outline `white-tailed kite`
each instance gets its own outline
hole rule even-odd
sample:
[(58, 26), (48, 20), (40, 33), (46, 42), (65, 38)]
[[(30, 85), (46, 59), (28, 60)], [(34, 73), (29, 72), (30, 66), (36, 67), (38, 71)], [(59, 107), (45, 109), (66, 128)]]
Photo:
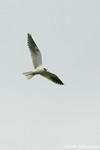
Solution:
[(34, 70), (32, 71), (27, 72), (23, 73), (27, 78), (28, 79), (30, 79), (34, 76), (39, 74), (40, 75), (41, 75), (46, 78), (57, 84), (59, 84), (63, 85), (64, 84), (58, 77), (57, 75), (56, 77), (56, 75), (52, 73), (47, 71), (47, 68), (44, 68), (42, 65), (42, 56), (40, 51), (32, 38), (32, 36), (28, 33), (27, 41), (29, 49), (31, 54), (32, 60), (34, 66)]

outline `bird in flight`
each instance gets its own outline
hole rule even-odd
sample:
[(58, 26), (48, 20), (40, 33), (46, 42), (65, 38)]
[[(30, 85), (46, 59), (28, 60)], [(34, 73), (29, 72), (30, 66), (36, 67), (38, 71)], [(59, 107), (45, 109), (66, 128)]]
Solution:
[(46, 67), (45, 69), (42, 65), (42, 56), (40, 51), (33, 39), (31, 35), (31, 34), (28, 33), (27, 38), (27, 43), (31, 54), (32, 60), (34, 66), (34, 70), (32, 71), (22, 73), (28, 78), (26, 79), (31, 79), (32, 77), (36, 75), (40, 75), (48, 79), (57, 84), (63, 85), (64, 83), (60, 80), (58, 76), (48, 71)]

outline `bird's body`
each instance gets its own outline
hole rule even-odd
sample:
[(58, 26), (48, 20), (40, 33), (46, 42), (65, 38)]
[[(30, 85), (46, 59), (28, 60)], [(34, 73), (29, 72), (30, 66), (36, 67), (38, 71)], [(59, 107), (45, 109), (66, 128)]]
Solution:
[(41, 66), (38, 67), (33, 69), (33, 71), (31, 71), (23, 73), (27, 78), (27, 79), (31, 79), (34, 75), (36, 75), (40, 74), (46, 70)]
[(30, 79), (34, 76), (39, 74), (40, 75), (54, 82), (55, 83), (60, 84), (64, 84), (58, 77), (57, 75), (56, 77), (56, 75), (52, 73), (47, 71), (47, 68), (44, 68), (42, 65), (42, 56), (40, 51), (32, 38), (32, 37), (29, 33), (28, 35), (28, 45), (31, 55), (34, 67), (34, 70), (32, 71), (27, 72), (23, 73), (27, 78), (28, 79)]

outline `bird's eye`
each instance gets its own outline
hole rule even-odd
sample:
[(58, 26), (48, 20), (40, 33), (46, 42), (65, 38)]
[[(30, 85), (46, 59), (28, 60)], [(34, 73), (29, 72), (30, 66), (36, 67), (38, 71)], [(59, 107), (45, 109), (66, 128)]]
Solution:
[(44, 68), (45, 71), (47, 71), (47, 68)]

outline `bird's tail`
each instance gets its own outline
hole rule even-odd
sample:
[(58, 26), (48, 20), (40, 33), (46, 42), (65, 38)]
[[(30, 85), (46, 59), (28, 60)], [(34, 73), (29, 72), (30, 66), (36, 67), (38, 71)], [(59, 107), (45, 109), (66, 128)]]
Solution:
[(35, 74), (31, 71), (30, 72), (26, 72), (22, 73), (28, 78), (26, 79), (31, 79)]

